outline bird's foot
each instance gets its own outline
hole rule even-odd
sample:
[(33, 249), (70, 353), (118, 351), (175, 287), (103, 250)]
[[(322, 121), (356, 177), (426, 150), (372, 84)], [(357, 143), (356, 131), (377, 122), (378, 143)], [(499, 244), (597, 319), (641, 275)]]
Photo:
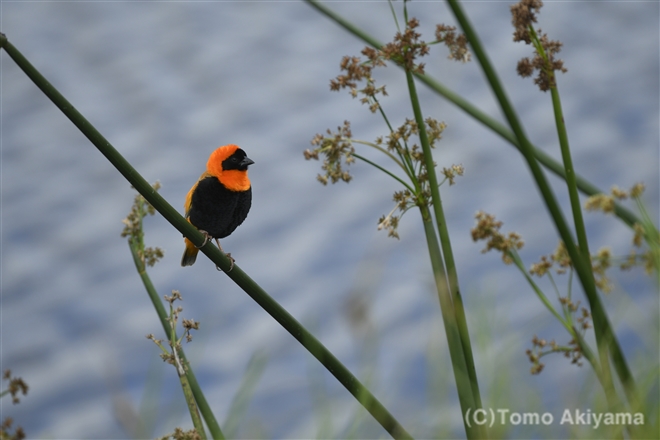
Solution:
[[(226, 253), (225, 256), (229, 258), (230, 262), (230, 266), (228, 271), (226, 272), (229, 273), (233, 269), (235, 260), (231, 255), (230, 253)], [(216, 268), (218, 271), (222, 271), (222, 269), (218, 266), (216, 264)]]
[[(220, 244), (219, 240), (215, 238), (215, 240), (220, 251), (224, 253), (227, 258), (229, 258), (230, 262), (230, 266), (228, 271), (226, 273), (231, 272), (234, 266), (235, 259), (233, 257), (232, 258), (230, 253), (225, 253)], [(216, 265), (216, 269), (219, 271), (223, 271), (220, 267)]]
[(204, 241), (201, 245), (197, 246), (194, 246), (198, 249), (199, 249), (205, 246), (209, 240), (210, 238), (209, 233), (203, 230), (200, 230), (198, 231), (204, 235)]

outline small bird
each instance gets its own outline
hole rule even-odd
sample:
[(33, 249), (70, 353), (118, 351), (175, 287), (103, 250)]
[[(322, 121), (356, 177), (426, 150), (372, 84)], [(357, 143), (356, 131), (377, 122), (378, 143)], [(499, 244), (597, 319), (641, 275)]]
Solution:
[[(195, 261), (200, 248), (205, 245), (209, 238), (215, 239), (221, 252), (220, 239), (229, 236), (246, 218), (250, 209), (252, 196), (251, 186), (247, 171), (249, 165), (255, 162), (247, 157), (246, 153), (236, 145), (230, 144), (218, 148), (210, 155), (205, 172), (200, 177), (187, 194), (184, 207), (186, 217), (189, 222), (205, 235), (206, 239), (200, 247), (195, 246), (189, 239), (184, 239), (186, 247), (182, 257), (181, 263), (182, 267), (193, 265)], [(231, 261), (233, 266), (233, 258), (227, 253)]]

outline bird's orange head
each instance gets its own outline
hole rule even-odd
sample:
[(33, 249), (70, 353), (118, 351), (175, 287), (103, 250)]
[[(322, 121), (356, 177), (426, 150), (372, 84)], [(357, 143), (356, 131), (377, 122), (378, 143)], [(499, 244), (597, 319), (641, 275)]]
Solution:
[(218, 148), (211, 154), (207, 163), (207, 172), (218, 179), (227, 189), (234, 191), (247, 191), (250, 187), (250, 183), (247, 172), (248, 166), (255, 162), (248, 158), (245, 152), (236, 145), (230, 144)]

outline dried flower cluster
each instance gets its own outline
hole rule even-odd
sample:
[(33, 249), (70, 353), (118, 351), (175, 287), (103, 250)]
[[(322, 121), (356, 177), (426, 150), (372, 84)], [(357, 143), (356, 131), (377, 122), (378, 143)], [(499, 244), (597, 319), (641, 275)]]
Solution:
[[(388, 96), (384, 86), (376, 87), (373, 77), (371, 76), (372, 68), (376, 66), (385, 66), (384, 61), (378, 57), (377, 52), (373, 48), (366, 47), (361, 53), (368, 57), (374, 57), (370, 62), (362, 62), (359, 57), (354, 57), (344, 56), (340, 64), (340, 70), (347, 73), (341, 74), (330, 81), (330, 89), (333, 91), (338, 91), (345, 88), (349, 88), (351, 94), (355, 99), (359, 94), (363, 95), (361, 102), (369, 105), (372, 112), (376, 112), (379, 108), (377, 95)], [(358, 91), (357, 87), (358, 83), (366, 80), (366, 86)]]
[(158, 440), (201, 440), (202, 437), (199, 434), (193, 427), (190, 431), (185, 431), (177, 426), (173, 433), (164, 436), (159, 438)]
[[(387, 229), (389, 236), (398, 238), (397, 229), (400, 217), (413, 206), (426, 207), (431, 205), (431, 191), (423, 149), (412, 138), (418, 139), (420, 129), (415, 121), (408, 119), (397, 129), (391, 126), (378, 100), (378, 96), (388, 96), (384, 86), (376, 87), (372, 74), (374, 68), (386, 66), (386, 61), (393, 61), (408, 71), (418, 74), (424, 74), (424, 65), (416, 60), (428, 54), (430, 44), (443, 43), (450, 49), (450, 58), (466, 62), (470, 57), (467, 48), (467, 40), (464, 35), (457, 35), (455, 27), (438, 25), (436, 29), (437, 42), (427, 43), (421, 40), (421, 34), (416, 30), (419, 26), (419, 21), (414, 18), (407, 21), (405, 31), (396, 33), (392, 41), (377, 49), (366, 47), (360, 53), (365, 57), (343, 56), (340, 65), (341, 74), (330, 81), (330, 88), (333, 92), (348, 88), (354, 98), (359, 96), (362, 103), (368, 105), (371, 112), (380, 111), (390, 130), (390, 134), (385, 137), (379, 137), (373, 142), (360, 141), (352, 138), (350, 123), (346, 121), (334, 132), (328, 129), (325, 134), (317, 134), (310, 143), (316, 148), (304, 150), (306, 160), (323, 158), (322, 173), (316, 177), (324, 185), (340, 181), (349, 182), (352, 178), (347, 167), (358, 158), (378, 168), (404, 184), (405, 188), (393, 194), (395, 205), (391, 212), (378, 220), (378, 229)], [(389, 156), (404, 170), (411, 184), (406, 183), (394, 174), (356, 153), (353, 146), (357, 143), (369, 146)], [(431, 148), (435, 147), (435, 142), (441, 138), (445, 124), (428, 117), (424, 122), (424, 128)], [(453, 186), (456, 176), (463, 175), (464, 170), (461, 164), (442, 169), (446, 181)], [(364, 87), (358, 88), (360, 83), (365, 83)]]
[[(373, 68), (386, 66), (386, 61), (392, 61), (409, 71), (419, 74), (424, 74), (424, 63), (417, 63), (418, 58), (428, 55), (430, 44), (443, 43), (449, 48), (450, 52), (449, 58), (463, 62), (469, 61), (471, 57), (467, 45), (467, 39), (464, 34), (457, 35), (455, 27), (442, 24), (436, 26), (436, 41), (429, 43), (420, 40), (421, 34), (415, 30), (419, 26), (419, 22), (415, 17), (408, 21), (405, 32), (397, 32), (392, 41), (377, 49), (367, 46), (360, 52), (367, 60), (354, 56), (344, 56), (340, 63), (340, 69), (343, 73), (330, 81), (330, 90), (335, 91), (348, 88), (352, 97), (362, 95), (361, 102), (369, 105), (371, 111), (375, 112), (380, 108), (377, 95), (388, 96), (384, 86), (376, 87), (372, 74)], [(358, 83), (366, 82), (366, 87), (358, 89)]]
[(26, 396), (29, 388), (28, 385), (24, 382), (22, 378), (18, 377), (11, 377), (11, 371), (8, 369), (3, 372), (3, 379), (9, 381), (8, 389), (2, 392), (2, 396), (7, 393), (11, 394), (13, 404), (17, 404), (20, 403), (19, 393)]
[(493, 249), (502, 253), (502, 259), (506, 265), (513, 263), (513, 253), (523, 247), (524, 243), (519, 235), (515, 232), (511, 232), (506, 236), (499, 231), (502, 225), (502, 221), (496, 221), (494, 216), (479, 210), (475, 215), (477, 224), (471, 231), (473, 241), (483, 240), (487, 240), (486, 247), (482, 251), (483, 254)]
[[(154, 207), (150, 205), (142, 195), (136, 194), (130, 213), (121, 221), (125, 225), (120, 237), (129, 237), (129, 242), (136, 246), (138, 252), (143, 264), (152, 266), (165, 255), (161, 248), (144, 247), (144, 234), (142, 228), (142, 220), (147, 215), (154, 215), (156, 211)], [(156, 192), (160, 189), (160, 183), (156, 182), (152, 186)]]
[(518, 74), (523, 77), (528, 77), (538, 70), (538, 74), (534, 81), (543, 92), (556, 87), (555, 71), (567, 72), (562, 60), (554, 57), (561, 51), (562, 42), (548, 39), (547, 34), (542, 33), (541, 29), (535, 30), (532, 24), (537, 22), (536, 15), (544, 3), (540, 0), (522, 0), (518, 3), (511, 6), (512, 22), (515, 29), (513, 38), (514, 42), (523, 41), (527, 44), (532, 44), (535, 49), (535, 56), (531, 59), (527, 57), (520, 60), (517, 67)]
[[(653, 270), (653, 259), (650, 251), (643, 253), (637, 253), (634, 248), (623, 258), (616, 258), (609, 247), (603, 247), (591, 256), (592, 268), (596, 287), (605, 293), (611, 292), (613, 287), (611, 281), (608, 276), (607, 271), (613, 266), (617, 266), (624, 271), (638, 265), (644, 265), (648, 274)], [(555, 272), (558, 274), (564, 274), (566, 270), (573, 267), (573, 266), (563, 241), (560, 241), (557, 248), (553, 254), (548, 256), (543, 255), (539, 262), (532, 264), (529, 270), (529, 274), (541, 277), (545, 276), (551, 268), (556, 265)], [(643, 232), (643, 227), (640, 232), (641, 225), (635, 224), (634, 229), (636, 230), (633, 243), (637, 242), (636, 247), (642, 246), (639, 238)]]
[(18, 426), (15, 429), (14, 433), (12, 435), (11, 431), (13, 423), (13, 419), (10, 417), (6, 417), (0, 425), (0, 438), (4, 440), (22, 440), (26, 438), (25, 432), (22, 427)]
[(464, 166), (460, 165), (453, 164), (450, 168), (443, 168), (442, 172), (448, 182), (450, 186), (455, 184), (455, 180), (456, 176), (462, 176), (464, 173)]
[[(424, 155), (421, 147), (412, 141), (419, 133), (419, 128), (414, 120), (406, 119), (403, 124), (386, 137), (385, 141), (381, 138), (376, 139), (375, 145), (380, 146), (384, 145), (388, 151), (408, 160), (411, 168), (415, 171), (415, 179), (418, 185), (417, 192), (413, 193), (408, 189), (397, 191), (393, 194), (394, 207), (390, 213), (379, 218), (378, 223), (378, 230), (387, 229), (389, 237), (399, 238), (397, 230), (400, 218), (412, 207), (432, 206), (432, 199)], [(447, 124), (428, 117), (425, 121), (425, 128), (431, 149), (435, 148), (436, 141), (440, 140)], [(443, 168), (443, 174), (452, 186), (455, 182), (455, 177), (464, 173), (463, 165), (452, 165), (451, 168)], [(395, 215), (396, 210), (400, 213)]]
[[(614, 259), (610, 254), (604, 254), (596, 257), (596, 261), (600, 260), (600, 266), (606, 268), (617, 263), (622, 270), (628, 270), (635, 266), (642, 265), (644, 266), (646, 273), (650, 274), (654, 270), (655, 264), (653, 252), (649, 249), (644, 252), (639, 253), (636, 248), (641, 248), (645, 239), (652, 240), (649, 233), (643, 225), (639, 223), (634, 223), (633, 228), (632, 249), (622, 262), (610, 261)], [(600, 211), (606, 214), (610, 214), (614, 212), (616, 207), (616, 201), (622, 201), (629, 198), (635, 200), (641, 206), (641, 197), (644, 192), (646, 186), (642, 183), (637, 183), (628, 190), (623, 190), (616, 186), (611, 187), (610, 194), (601, 193), (591, 196), (585, 202), (584, 206), (587, 211)]]
[(558, 274), (564, 274), (567, 270), (573, 266), (564, 242), (560, 240), (553, 254), (548, 256), (541, 256), (541, 261), (537, 263), (532, 264), (528, 272), (532, 275), (535, 275), (539, 277), (543, 277), (555, 264), (557, 265), (556, 272)]
[(352, 134), (349, 121), (345, 121), (343, 126), (338, 127), (335, 134), (329, 128), (326, 132), (327, 136), (318, 133), (312, 140), (311, 144), (317, 147), (313, 150), (308, 149), (303, 152), (306, 160), (314, 159), (318, 160), (321, 153), (324, 157), (322, 168), (325, 172), (325, 175), (318, 174), (316, 179), (326, 186), (329, 180), (334, 184), (340, 180), (348, 183), (352, 178), (349, 172), (342, 167), (342, 161), (347, 167), (355, 161), (353, 154), (355, 150), (352, 144)]
[[(181, 342), (185, 336), (187, 342), (192, 342), (191, 330), (199, 330), (199, 322), (192, 320), (183, 319), (182, 324), (184, 331), (183, 335), (175, 341), (168, 340), (168, 344), (172, 350), (171, 352), (164, 347), (163, 340), (158, 339), (152, 334), (148, 334), (146, 337), (154, 342), (160, 347), (162, 352), (160, 356), (164, 361), (177, 367), (179, 375), (185, 374), (185, 366), (181, 361), (178, 353), (181, 348)], [(170, 309), (168, 320), (173, 333), (175, 331), (179, 316), (183, 309), (181, 306), (174, 308), (174, 302), (178, 300), (182, 301), (182, 297), (179, 291), (173, 289), (172, 296), (164, 295), (165, 301), (169, 303)]]
[[(559, 346), (554, 340), (549, 342), (539, 338), (535, 335), (532, 339), (533, 348), (525, 351), (532, 365), (531, 370), (531, 374), (538, 374), (544, 369), (544, 364), (540, 363), (540, 358), (548, 354), (556, 352), (563, 352), (565, 357), (571, 359), (571, 363), (582, 367), (581, 359), (583, 355), (582, 350), (576, 338), (572, 338), (569, 342), (567, 346)], [(588, 309), (584, 307), (580, 308), (580, 303), (574, 303), (569, 297), (560, 297), (559, 299), (565, 316), (578, 316), (573, 318), (577, 324), (573, 326), (574, 331), (579, 332), (582, 336), (591, 326), (591, 315)], [(549, 349), (543, 350), (548, 345)]]
[[(563, 352), (565, 357), (571, 359), (571, 363), (582, 367), (582, 351), (579, 345), (575, 339), (572, 339), (567, 346), (560, 346), (553, 340), (548, 342), (544, 339), (540, 339), (535, 335), (532, 339), (532, 349), (527, 349), (526, 353), (530, 362), (532, 363), (532, 367), (530, 369), (531, 374), (536, 375), (541, 373), (545, 366), (540, 360), (544, 356), (552, 353)], [(582, 317), (577, 320), (586, 320), (585, 315), (589, 316), (588, 312), (583, 307)]]
[[(26, 396), (29, 388), (21, 377), (12, 377), (11, 372), (8, 368), (3, 374), (3, 379), (9, 382), (8, 388), (0, 393), (0, 398), (8, 394), (12, 396), (12, 403), (16, 404), (20, 403), (19, 393)], [(16, 426), (13, 435), (11, 432), (13, 423), (13, 419), (10, 417), (6, 417), (0, 425), (0, 439), (15, 440), (23, 440), (26, 436), (22, 426)]]
[(463, 34), (456, 35), (456, 27), (442, 24), (438, 24), (436, 27), (436, 32), (435, 34), (437, 42), (442, 42), (449, 48), (450, 52), (448, 58), (465, 63), (471, 60), (471, 55), (467, 46), (468, 42), (467, 37)]
[[(405, 31), (396, 33), (393, 41), (384, 45), (379, 52), (380, 57), (387, 60), (391, 60), (402, 66), (407, 70), (415, 73), (424, 74), (424, 63), (416, 63), (417, 58), (427, 55), (430, 50), (428, 44), (420, 39), (421, 34), (415, 30), (419, 25), (419, 21), (415, 18), (411, 18), (407, 23)], [(377, 56), (375, 52), (370, 60)]]
[(606, 271), (611, 267), (613, 256), (609, 247), (602, 247), (596, 254), (592, 256), (592, 269), (596, 286), (598, 288), (604, 293), (608, 293), (612, 291), (612, 284), (607, 275)]
[(615, 201), (618, 200), (620, 201), (625, 200), (629, 197), (633, 199), (639, 199), (645, 190), (645, 185), (642, 183), (634, 184), (629, 191), (623, 190), (615, 186), (611, 187), (610, 194), (601, 193), (590, 196), (586, 201), (584, 206), (587, 211), (601, 211), (607, 214), (613, 213), (615, 209)]

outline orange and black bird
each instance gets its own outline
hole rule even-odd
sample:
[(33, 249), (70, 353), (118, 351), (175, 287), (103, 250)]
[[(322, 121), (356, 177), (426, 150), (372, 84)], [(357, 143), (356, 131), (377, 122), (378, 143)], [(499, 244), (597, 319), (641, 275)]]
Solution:
[[(246, 153), (236, 145), (230, 144), (218, 148), (212, 152), (207, 163), (206, 170), (200, 177), (187, 194), (184, 207), (187, 220), (206, 236), (203, 246), (209, 238), (215, 239), (221, 252), (220, 239), (229, 236), (246, 218), (251, 207), (252, 191), (247, 169), (254, 161), (247, 157)], [(186, 247), (181, 262), (181, 266), (190, 266), (195, 262), (199, 249), (189, 240), (185, 237), (184, 241)], [(231, 259), (233, 268), (233, 260), (229, 254), (225, 254)]]

